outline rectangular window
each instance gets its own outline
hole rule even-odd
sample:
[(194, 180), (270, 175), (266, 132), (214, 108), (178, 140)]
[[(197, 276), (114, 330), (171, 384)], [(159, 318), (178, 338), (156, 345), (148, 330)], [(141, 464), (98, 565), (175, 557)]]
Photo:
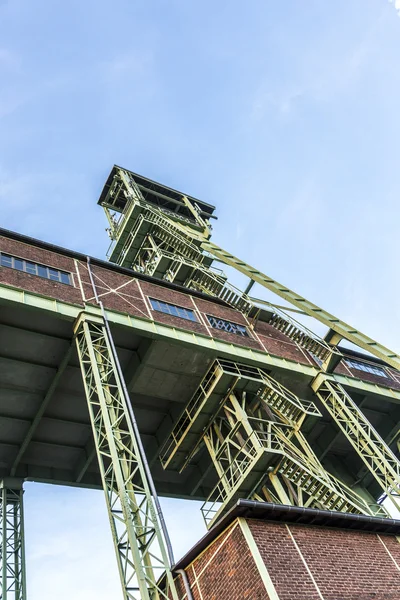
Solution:
[(72, 285), (71, 274), (54, 268), (49, 267), (6, 254), (2, 253), (0, 255), (0, 266), (6, 267), (18, 270), (44, 278), (70, 285)]
[(246, 337), (250, 337), (245, 326), (241, 325), (219, 318), (208, 315), (207, 314), (207, 318), (211, 326), (214, 328), (226, 331), (233, 334), (240, 335)]
[(373, 365), (369, 363), (360, 362), (353, 360), (346, 359), (345, 362), (350, 368), (370, 373), (383, 377), (388, 377), (388, 376), (384, 369), (380, 367)]
[(197, 322), (197, 319), (193, 310), (185, 308), (158, 300), (151, 298), (149, 298), (151, 305), (153, 310), (188, 320), (195, 322)]

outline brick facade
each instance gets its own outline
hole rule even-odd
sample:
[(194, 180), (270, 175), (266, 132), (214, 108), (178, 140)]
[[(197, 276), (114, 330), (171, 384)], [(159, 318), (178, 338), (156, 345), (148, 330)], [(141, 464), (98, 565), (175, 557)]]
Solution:
[[(239, 524), (245, 519), (237, 518), (224, 531), (194, 558), (192, 550), (190, 564), (178, 566), (185, 568), (195, 600), (400, 600), (400, 543), (395, 536), (382, 533), (358, 531), (294, 524), (277, 523), (251, 518), (246, 520), (262, 561), (261, 570)], [(180, 575), (177, 579), (181, 600), (185, 599)], [(270, 584), (264, 582), (268, 579), (272, 582), (272, 592)]]
[[(268, 600), (264, 585), (247, 543), (240, 528), (238, 519), (233, 524), (203, 551), (185, 570), (187, 574), (192, 592), (193, 600)], [(179, 593), (185, 591), (180, 575), (176, 580)], [(184, 598), (183, 593), (180, 600)]]
[[(228, 306), (178, 290), (174, 286), (162, 285), (129, 274), (105, 263), (91, 265), (98, 294), (106, 308), (147, 320), (152, 320), (166, 325), (237, 345), (267, 353), (295, 362), (316, 366), (311, 356), (296, 343), (267, 323), (257, 322), (254, 328), (248, 319), (239, 312)], [(61, 249), (54, 249), (49, 245), (26, 238), (27, 242), (3, 235), (0, 238), (0, 251), (28, 260), (66, 271), (72, 274), (73, 286), (41, 278), (27, 273), (0, 266), (0, 284), (8, 285), (53, 299), (81, 306), (95, 302), (86, 262), (80, 255)], [(199, 322), (190, 321), (152, 310), (149, 297), (194, 310)], [(340, 363), (336, 372), (395, 389), (400, 389), (400, 378), (398, 373), (393, 377), (384, 378), (368, 373), (352, 370)], [(212, 328), (207, 321), (207, 314), (246, 326), (249, 334), (248, 338)]]
[[(280, 600), (321, 600), (321, 595), (324, 600), (377, 600), (400, 599), (400, 544), (394, 536), (356, 531), (334, 530), (309, 526), (281, 524), (252, 520), (249, 525), (266, 566), (277, 591)], [(289, 573), (286, 565), (290, 565)], [(314, 579), (314, 584), (309, 571)]]

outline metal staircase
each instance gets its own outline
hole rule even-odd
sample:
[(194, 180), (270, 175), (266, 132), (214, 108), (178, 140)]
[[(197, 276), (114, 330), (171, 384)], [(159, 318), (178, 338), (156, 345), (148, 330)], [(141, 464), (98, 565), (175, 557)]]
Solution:
[(323, 361), (331, 354), (332, 348), (321, 339), (318, 339), (316, 335), (312, 333), (303, 326), (296, 322), (287, 315), (283, 316), (282, 313), (274, 312), (269, 324), (308, 351), (314, 356)]
[[(223, 443), (218, 445), (218, 435), (210, 429), (205, 435), (205, 443), (220, 478), (201, 508), (206, 523), (209, 527), (241, 497), (260, 497), (263, 493), (262, 489), (271, 484), (278, 475), (282, 477), (284, 483), (290, 482), (295, 488), (298, 505), (359, 514), (378, 514), (386, 517), (386, 511), (378, 505), (371, 507), (357, 494), (326, 471), (312, 451), (305, 455), (302, 451), (301, 444), (297, 445), (300, 434), (293, 428), (280, 423), (250, 417), (248, 412), (244, 415), (238, 415), (239, 399), (230, 397), (232, 404), (236, 403), (236, 413), (237, 423), (225, 437)], [(249, 427), (247, 437), (244, 433), (246, 420)], [(220, 422), (217, 429), (222, 430)]]
[(249, 399), (253, 398), (257, 406), (264, 403), (270, 407), (285, 423), (297, 424), (307, 416), (321, 417), (321, 414), (313, 402), (302, 400), (262, 370), (255, 367), (217, 358), (212, 364), (196, 391), (181, 414), (171, 432), (161, 448), (159, 457), (164, 468), (171, 467), (183, 469), (200, 442), (203, 433), (222, 408), (224, 397), (233, 390), (237, 393), (245, 393)]
[(200, 385), (177, 421), (160, 452), (160, 459), (164, 467), (182, 470), (195, 459), (200, 447), (205, 446), (219, 479), (201, 509), (208, 527), (240, 497), (260, 496), (262, 488), (273, 483), (272, 474), (296, 487), (298, 504), (348, 512), (374, 514), (382, 512), (379, 507), (371, 509), (364, 500), (326, 471), (301, 433), (300, 428), (307, 416), (320, 417), (321, 413), (312, 401), (302, 400), (261, 369), (218, 358), (210, 367)]
[(313, 505), (330, 510), (335, 510), (350, 513), (362, 513), (369, 512), (367, 505), (361, 501), (361, 498), (355, 495), (350, 488), (345, 488), (342, 483), (339, 487), (337, 479), (335, 483), (331, 475), (329, 482), (322, 479), (320, 473), (313, 473), (311, 469), (305, 465), (298, 462), (292, 458), (285, 457), (278, 469), (278, 473), (283, 476), (308, 496), (308, 500), (305, 504), (305, 506)]

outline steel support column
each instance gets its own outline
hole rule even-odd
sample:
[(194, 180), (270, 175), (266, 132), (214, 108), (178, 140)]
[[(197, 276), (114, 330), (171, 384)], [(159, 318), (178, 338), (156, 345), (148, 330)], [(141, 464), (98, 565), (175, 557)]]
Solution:
[(385, 493), (392, 502), (397, 510), (400, 510), (399, 492), (400, 488), (400, 462), (385, 442), (366, 418), (363, 413), (346, 391), (339, 383), (320, 373), (312, 384), (312, 388), (335, 422), (351, 444)]
[(0, 546), (1, 569), (0, 600), (26, 600), (26, 582), (24, 536), (23, 505), (23, 498), (22, 479), (7, 478), (0, 482), (1, 501), (0, 506), (1, 539)]
[[(103, 486), (118, 564), (124, 600), (159, 600), (168, 598), (168, 590), (173, 600), (178, 598), (175, 588), (165, 546), (148, 479), (139, 447), (113, 350), (113, 346), (103, 319), (96, 316), (83, 313), (75, 326), (77, 347)], [(166, 585), (160, 586), (157, 580), (166, 571)]]

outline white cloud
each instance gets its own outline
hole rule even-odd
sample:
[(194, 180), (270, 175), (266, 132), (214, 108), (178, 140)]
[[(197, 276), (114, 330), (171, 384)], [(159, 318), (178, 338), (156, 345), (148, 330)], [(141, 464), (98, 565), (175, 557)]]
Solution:
[(389, 3), (393, 4), (399, 16), (400, 16), (400, 0), (389, 0)]

